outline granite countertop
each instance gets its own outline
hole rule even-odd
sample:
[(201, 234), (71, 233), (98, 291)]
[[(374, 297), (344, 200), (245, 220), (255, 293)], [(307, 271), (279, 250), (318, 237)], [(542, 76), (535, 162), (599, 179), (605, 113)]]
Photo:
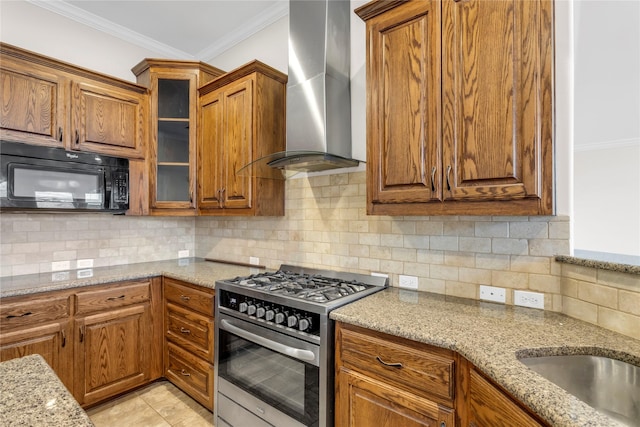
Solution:
[(471, 362), (553, 426), (561, 427), (620, 426), (616, 423), (528, 368), (518, 361), (517, 357), (565, 354), (588, 354), (613, 357), (640, 366), (640, 341), (558, 313), (504, 305), (393, 288), (389, 288), (332, 311), (330, 317), (335, 320), (456, 351)]
[(78, 427), (94, 425), (84, 411), (45, 361), (40, 355), (32, 355), (0, 363), (0, 425), (5, 427), (18, 426), (71, 426)]
[(48, 291), (69, 289), (87, 286), (104, 284), (121, 281), (161, 276), (177, 279), (214, 289), (216, 280), (227, 279), (251, 274), (264, 271), (264, 269), (207, 261), (201, 258), (185, 258), (185, 259), (138, 263), (133, 264), (49, 273), (4, 277), (0, 278), (0, 298), (21, 295), (25, 295)]

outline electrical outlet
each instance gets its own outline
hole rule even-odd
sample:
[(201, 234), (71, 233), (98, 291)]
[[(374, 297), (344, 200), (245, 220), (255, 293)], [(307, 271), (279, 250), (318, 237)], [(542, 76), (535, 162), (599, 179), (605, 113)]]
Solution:
[(506, 292), (505, 288), (495, 287), (484, 285), (480, 285), (480, 299), (490, 301), (502, 303), (506, 303)]
[(399, 278), (399, 286), (402, 288), (413, 289), (417, 289), (418, 287), (418, 278), (415, 276), (400, 275)]
[(249, 259), (249, 264), (254, 265), (259, 265), (259, 261), (260, 262), (258, 257), (254, 257), (252, 255)]
[(522, 291), (516, 290), (514, 293), (514, 304), (520, 306), (540, 309), (544, 309), (544, 293), (539, 293), (526, 291)]
[(70, 268), (70, 261), (55, 261), (51, 263), (51, 269), (53, 272), (58, 271), (69, 270)]
[(178, 253), (178, 258), (188, 258), (189, 256), (189, 250), (179, 250)]
[(76, 268), (79, 269), (83, 269), (92, 268), (94, 260), (92, 259), (78, 259), (76, 263)]

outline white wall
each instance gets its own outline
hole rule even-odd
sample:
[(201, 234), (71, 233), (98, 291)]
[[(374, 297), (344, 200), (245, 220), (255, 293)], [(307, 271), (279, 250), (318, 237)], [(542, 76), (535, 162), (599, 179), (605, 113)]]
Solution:
[(576, 251), (583, 250), (635, 256), (640, 262), (640, 1), (576, 1), (574, 25), (575, 53), (575, 177), (574, 246)]
[(131, 68), (145, 58), (163, 58), (162, 54), (148, 50), (44, 9), (22, 0), (16, 1), (0, 0), (0, 40), (4, 42), (76, 65), (126, 80), (136, 82)]

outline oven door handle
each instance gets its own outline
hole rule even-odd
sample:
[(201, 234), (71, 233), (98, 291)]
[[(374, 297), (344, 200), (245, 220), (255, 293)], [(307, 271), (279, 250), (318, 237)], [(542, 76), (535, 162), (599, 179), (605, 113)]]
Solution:
[(279, 353), (284, 354), (297, 359), (305, 361), (313, 362), (317, 356), (311, 351), (293, 347), (268, 339), (243, 329), (232, 324), (225, 319), (222, 319), (220, 323), (221, 328), (238, 336), (270, 349)]

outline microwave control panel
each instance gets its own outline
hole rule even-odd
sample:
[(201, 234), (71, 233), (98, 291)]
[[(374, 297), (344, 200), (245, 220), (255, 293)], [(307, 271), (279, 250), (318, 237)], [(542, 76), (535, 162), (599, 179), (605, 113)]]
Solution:
[(116, 171), (112, 173), (112, 181), (113, 185), (112, 192), (112, 199), (113, 203), (118, 204), (128, 204), (128, 173), (124, 171)]

